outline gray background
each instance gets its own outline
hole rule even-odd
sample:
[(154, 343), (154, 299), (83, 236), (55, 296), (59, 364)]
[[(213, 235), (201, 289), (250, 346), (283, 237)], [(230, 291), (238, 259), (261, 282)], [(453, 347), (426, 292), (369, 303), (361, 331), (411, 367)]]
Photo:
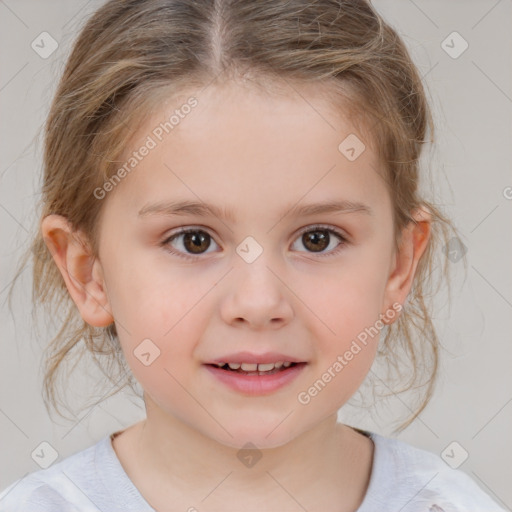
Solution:
[[(461, 262), (452, 264), (456, 276), (451, 310), (443, 293), (437, 298), (435, 319), (443, 344), (441, 374), (434, 398), (418, 419), (397, 437), (407, 442), (440, 454), (448, 452), (455, 464), (466, 451), (470, 456), (459, 466), (509, 511), (512, 507), (511, 466), (512, 389), (510, 320), (512, 311), (511, 261), (512, 239), (510, 220), (512, 189), (511, 161), (512, 59), (511, 0), (443, 1), (377, 0), (374, 5), (402, 35), (426, 81), (437, 124), (437, 146), (426, 156), (436, 187), (436, 198), (455, 222), (467, 247), (468, 271), (465, 282)], [(41, 352), (53, 333), (52, 327), (38, 335), (32, 329), (30, 297), (30, 267), (24, 271), (16, 291), (12, 316), (5, 301), (17, 262), (37, 221), (34, 210), (41, 170), (41, 143), (38, 136), (72, 41), (85, 17), (104, 2), (93, 0), (0, 0), (0, 118), (0, 183), (1, 268), (0, 285), (1, 312), (0, 405), (0, 489), (39, 467), (32, 453), (45, 441), (57, 451), (59, 460), (98, 441), (102, 437), (143, 418), (143, 407), (124, 392), (82, 412), (73, 423), (50, 421), (41, 398)], [(387, 435), (391, 434), (391, 419), (408, 412), (406, 403), (397, 397), (384, 410), (370, 416), (366, 411), (349, 406), (339, 413), (343, 420)], [(60, 44), (51, 56), (43, 60), (30, 45), (45, 30)], [(456, 30), (470, 46), (456, 59), (445, 52), (441, 43)], [(72, 373), (78, 400), (84, 398), (97, 374), (89, 368), (90, 377), (82, 370)], [(447, 39), (453, 53), (461, 48), (459, 39)]]

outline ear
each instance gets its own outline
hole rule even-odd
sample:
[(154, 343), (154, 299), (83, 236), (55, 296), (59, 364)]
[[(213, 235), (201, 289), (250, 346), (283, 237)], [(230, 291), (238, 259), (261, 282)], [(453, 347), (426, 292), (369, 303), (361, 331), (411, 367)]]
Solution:
[(63, 277), (68, 290), (73, 300), (77, 306), (84, 321), (93, 326), (100, 327), (108, 326), (114, 321), (108, 299), (100, 261), (92, 255), (86, 237), (79, 231), (75, 231), (64, 216), (52, 214), (45, 217), (41, 222), (41, 231), (45, 242), (53, 258)]
[(425, 250), (431, 233), (431, 228), (432, 214), (424, 206), (414, 211), (412, 216), (415, 221), (410, 221), (408, 225), (403, 228), (399, 249), (394, 256), (385, 290), (383, 307), (388, 311), (395, 302), (403, 305), (411, 289), (416, 271), (419, 261)]

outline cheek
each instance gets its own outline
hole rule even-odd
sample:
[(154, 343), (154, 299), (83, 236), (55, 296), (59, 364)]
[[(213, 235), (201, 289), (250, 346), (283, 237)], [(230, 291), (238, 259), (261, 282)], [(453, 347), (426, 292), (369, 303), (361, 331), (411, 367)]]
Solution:
[(299, 403), (309, 405), (307, 413), (321, 415), (339, 408), (348, 401), (361, 385), (368, 373), (374, 361), (378, 347), (383, 324), (379, 319), (378, 301), (373, 298), (371, 293), (358, 288), (347, 287), (344, 293), (338, 294), (336, 298), (332, 295), (332, 300), (323, 311), (323, 317), (328, 318), (330, 331), (320, 324), (315, 335), (316, 349), (316, 359), (307, 381), (307, 388), (302, 389), (303, 395)]
[(300, 295), (307, 298), (306, 305), (314, 315), (322, 333), (320, 339), (330, 338), (330, 345), (341, 347), (349, 340), (367, 327), (373, 326), (379, 318), (381, 312), (386, 280), (385, 267), (382, 262), (375, 267), (368, 267), (366, 261), (360, 262), (354, 260), (354, 264), (340, 265), (339, 269), (321, 280), (321, 286), (310, 287), (308, 283)]
[(186, 316), (194, 315), (202, 299), (215, 284), (218, 279), (215, 275), (206, 273), (199, 278), (192, 268), (169, 263), (163, 254), (158, 254), (158, 258), (149, 258), (150, 250), (141, 251), (117, 249), (115, 257), (106, 262), (106, 272), (110, 305), (115, 319), (126, 327), (127, 333), (137, 333), (137, 338), (151, 337), (166, 340), (183, 320), (188, 320)]
[(337, 402), (342, 398), (346, 400), (356, 391), (366, 376), (374, 360), (384, 324), (381, 320), (382, 304), (386, 278), (387, 261), (375, 257), (371, 252), (346, 261), (335, 273), (331, 273), (313, 293), (303, 294), (308, 297), (307, 307), (315, 312), (312, 327), (317, 345), (316, 349), (317, 361), (314, 378), (319, 378), (324, 383), (328, 383), (323, 392), (326, 400)]
[(194, 355), (196, 340), (200, 338), (200, 331), (203, 327), (196, 322), (190, 321), (186, 314), (186, 309), (175, 311), (166, 309), (166, 315), (162, 311), (162, 302), (148, 302), (147, 309), (142, 308), (138, 311), (139, 317), (133, 319), (134, 328), (128, 333), (118, 333), (122, 349), (127, 362), (135, 378), (146, 392), (150, 394), (161, 407), (165, 408), (171, 404), (173, 409), (179, 410), (190, 406), (191, 400), (188, 392), (191, 370), (195, 366)]
[[(156, 404), (158, 408), (173, 416), (181, 418), (185, 422), (203, 421), (207, 419), (203, 411), (192, 398), (190, 384), (186, 377), (190, 372), (190, 368), (186, 368), (180, 355), (170, 351), (164, 351), (152, 363), (146, 366), (136, 357), (129, 355), (127, 361), (134, 376), (144, 391), (146, 407), (150, 404)], [(176, 360), (177, 364), (173, 365), (170, 356)], [(149, 395), (150, 401), (146, 400)]]

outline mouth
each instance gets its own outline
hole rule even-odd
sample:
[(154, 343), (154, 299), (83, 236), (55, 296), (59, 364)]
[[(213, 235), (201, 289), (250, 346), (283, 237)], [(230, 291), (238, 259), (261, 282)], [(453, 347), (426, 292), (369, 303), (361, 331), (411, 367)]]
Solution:
[(305, 362), (278, 361), (274, 363), (222, 363), (207, 364), (211, 366), (227, 372), (232, 372), (247, 376), (266, 376), (287, 371), (290, 368), (300, 365), (305, 365)]
[(225, 363), (221, 362), (206, 364), (204, 365), (210, 375), (219, 383), (233, 391), (250, 396), (255, 396), (268, 395), (278, 390), (283, 388), (289, 384), (300, 375), (308, 363), (304, 362), (277, 361), (274, 363)]

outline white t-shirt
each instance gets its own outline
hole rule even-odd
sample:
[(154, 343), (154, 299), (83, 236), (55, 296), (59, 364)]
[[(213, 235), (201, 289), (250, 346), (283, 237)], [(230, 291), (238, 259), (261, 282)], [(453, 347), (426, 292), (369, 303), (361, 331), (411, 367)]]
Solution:
[[(363, 502), (356, 512), (505, 512), (464, 471), (452, 469), (438, 456), (395, 439), (384, 437), (374, 433), (361, 431), (374, 441), (374, 457), (369, 486)], [(0, 493), (0, 512), (155, 512), (143, 497), (125, 472), (112, 446), (111, 440), (115, 433), (102, 439), (94, 445), (42, 470), (31, 473), (13, 483)]]

